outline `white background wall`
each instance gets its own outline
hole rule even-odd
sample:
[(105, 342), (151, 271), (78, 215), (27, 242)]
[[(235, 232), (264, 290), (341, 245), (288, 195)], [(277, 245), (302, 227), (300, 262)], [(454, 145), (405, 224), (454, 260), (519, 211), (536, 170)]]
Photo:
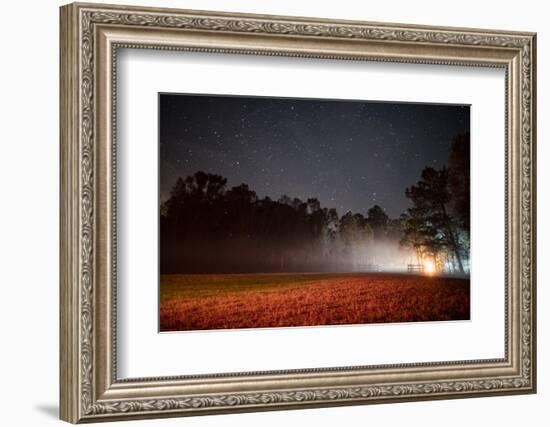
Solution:
[[(1, 424), (6, 425), (44, 426), (57, 424), (58, 380), (58, 115), (58, 6), (63, 4), (56, 0), (6, 2), (2, 5), (0, 87), (0, 201), (0, 323), (1, 327), (0, 378)], [(133, 422), (124, 425), (250, 426), (265, 425), (382, 425), (439, 426), (525, 425), (536, 426), (547, 425), (550, 400), (548, 368), (550, 348), (546, 325), (549, 321), (550, 293), (547, 289), (550, 267), (545, 259), (550, 256), (550, 241), (542, 238), (550, 233), (550, 194), (546, 189), (550, 176), (550, 152), (544, 141), (548, 139), (550, 126), (542, 119), (550, 115), (549, 89), (545, 76), (550, 75), (550, 34), (544, 2), (532, 0), (487, 2), (464, 0), (457, 2), (429, 1), (400, 1), (362, 2), (355, 0), (274, 0), (270, 1), (222, 0), (142, 1), (134, 0), (132, 4), (303, 16), (534, 31), (538, 32), (538, 141), (538, 189), (538, 240), (539, 260), (538, 283), (539, 317), (538, 321), (539, 391), (537, 395), (502, 397), (259, 413)]]

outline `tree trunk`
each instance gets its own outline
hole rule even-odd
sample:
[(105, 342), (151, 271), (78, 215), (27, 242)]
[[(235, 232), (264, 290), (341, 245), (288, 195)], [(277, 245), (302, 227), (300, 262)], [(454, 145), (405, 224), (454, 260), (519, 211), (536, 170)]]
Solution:
[(461, 274), (464, 274), (464, 270), (461, 258), (460, 256), (458, 242), (455, 235), (451, 225), (450, 220), (446, 212), (446, 207), (442, 203), (442, 211), (444, 216), (446, 227), (448, 231), (451, 241), (452, 248), (455, 255), (457, 259), (459, 270)]
[(451, 235), (452, 237), (455, 254), (458, 262), (459, 270), (461, 274), (464, 274), (464, 270), (461, 258), (459, 253), (459, 249), (458, 244), (454, 235), (454, 234), (451, 229)]

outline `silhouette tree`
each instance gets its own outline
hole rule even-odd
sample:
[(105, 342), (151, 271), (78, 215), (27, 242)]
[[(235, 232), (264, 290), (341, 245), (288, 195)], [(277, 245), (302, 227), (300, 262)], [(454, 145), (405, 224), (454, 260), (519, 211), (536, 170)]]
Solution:
[(362, 215), (358, 213), (354, 214), (350, 211), (340, 218), (339, 234), (342, 241), (345, 257), (350, 260), (354, 267), (360, 264), (367, 264), (367, 260), (366, 256), (368, 248), (372, 242), (373, 234), (372, 229), (367, 222), (366, 218)]
[(389, 220), (389, 218), (384, 209), (377, 205), (375, 205), (369, 209), (367, 213), (367, 222), (370, 226), (374, 234), (374, 238), (378, 239), (385, 236)]
[(469, 236), (470, 224), (470, 133), (457, 135), (453, 140), (451, 147), (448, 164), (449, 168), (449, 189), (453, 196), (452, 209), (461, 227)]
[(434, 257), (442, 248), (446, 248), (454, 254), (460, 272), (464, 274), (464, 270), (459, 242), (457, 222), (449, 213), (449, 206), (452, 200), (448, 185), (448, 171), (446, 166), (439, 170), (427, 166), (422, 172), (421, 178), (416, 185), (406, 189), (406, 195), (414, 205), (403, 216), (405, 227), (404, 242), (410, 242), (417, 250), (421, 247)]

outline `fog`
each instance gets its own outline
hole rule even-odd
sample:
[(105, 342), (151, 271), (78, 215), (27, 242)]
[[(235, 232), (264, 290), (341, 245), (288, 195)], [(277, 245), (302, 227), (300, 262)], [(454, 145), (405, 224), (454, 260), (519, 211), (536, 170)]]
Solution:
[(387, 272), (407, 272), (407, 264), (417, 264), (418, 260), (413, 250), (400, 245), (398, 240), (385, 238), (375, 241), (351, 242), (340, 239), (322, 240), (315, 243), (307, 243), (258, 240), (244, 237), (226, 239), (194, 240), (182, 239), (161, 246), (161, 272), (166, 273), (232, 273), (337, 272), (370, 272), (374, 271)]

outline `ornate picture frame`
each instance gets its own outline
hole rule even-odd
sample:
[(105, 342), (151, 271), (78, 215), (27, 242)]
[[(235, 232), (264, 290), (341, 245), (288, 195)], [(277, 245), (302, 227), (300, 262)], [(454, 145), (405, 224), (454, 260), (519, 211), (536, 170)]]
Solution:
[[(530, 393), (536, 392), (536, 190), (535, 151), (536, 35), (532, 33), (344, 21), (76, 3), (61, 7), (60, 120), (61, 153), (60, 290), (60, 418), (71, 423), (237, 412)], [(503, 68), (506, 75), (505, 101), (506, 189), (505, 236), (506, 244), (504, 357), (496, 359), (308, 369), (194, 376), (123, 379), (117, 378), (116, 199), (116, 61), (119, 48), (152, 49), (366, 61), (493, 67)]]

